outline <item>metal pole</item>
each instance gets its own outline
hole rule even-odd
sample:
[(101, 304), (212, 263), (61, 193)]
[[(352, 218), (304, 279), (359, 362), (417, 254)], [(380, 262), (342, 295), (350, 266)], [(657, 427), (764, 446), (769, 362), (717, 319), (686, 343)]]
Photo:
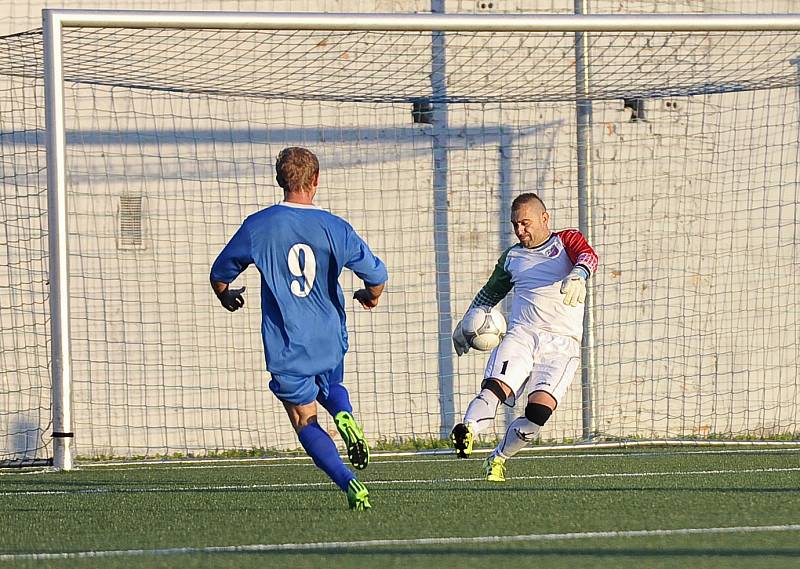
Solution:
[(53, 467), (57, 469), (70, 470), (73, 466), (69, 440), (74, 436), (71, 429), (71, 356), (70, 352), (67, 229), (66, 196), (64, 104), (62, 55), (62, 26), (57, 14), (50, 10), (43, 10), (44, 69), (46, 127), (46, 154), (48, 198), (49, 283), (50, 287), (52, 407)]
[[(511, 206), (514, 197), (513, 192), (513, 167), (512, 158), (514, 139), (512, 132), (504, 126), (501, 126), (498, 135), (499, 171), (499, 181), (500, 198), (499, 208), (500, 212), (499, 239), (500, 250), (504, 251), (512, 245), (512, 231), (510, 230)], [(505, 429), (516, 418), (517, 412), (514, 407), (503, 405), (504, 411), (503, 417)], [(503, 309), (506, 314), (510, 314), (511, 302), (511, 295), (507, 295), (503, 302)]]
[[(575, 32), (576, 81), (576, 135), (577, 141), (576, 155), (577, 167), (578, 223), (579, 229), (590, 243), (592, 242), (591, 181), (592, 174), (591, 149), (592, 104), (589, 95), (588, 43), (585, 32)], [(590, 283), (585, 303), (581, 352), (582, 427), (582, 435), (584, 439), (590, 439), (592, 433), (593, 415), (593, 375), (595, 367), (594, 358), (594, 339), (593, 326), (594, 288)], [(575, 0), (574, 4), (576, 14), (584, 14), (584, 0)]]
[[(449, 139), (449, 126), (447, 104), (445, 100), (447, 94), (446, 77), (446, 57), (445, 52), (446, 40), (444, 32), (432, 31), (431, 43), (432, 130), (433, 188), (433, 204), (436, 294), (438, 314), (438, 343), (440, 422), (440, 436), (446, 439), (454, 419), (455, 410), (453, 381), (454, 371), (451, 337), (453, 326), (452, 316), (449, 247), (448, 192), (449, 157), (448, 153)], [(432, 12), (445, 12), (444, 0), (432, 0)]]
[[(210, 29), (283, 29), (419, 31), (551, 31), (559, 32), (632, 31), (771, 31), (800, 30), (800, 14), (521, 14), (366, 14), (223, 12), (119, 10), (83, 10), (55, 9), (49, 11), (57, 16), (64, 27)], [(433, 0), (434, 6), (443, 5), (443, 0)]]

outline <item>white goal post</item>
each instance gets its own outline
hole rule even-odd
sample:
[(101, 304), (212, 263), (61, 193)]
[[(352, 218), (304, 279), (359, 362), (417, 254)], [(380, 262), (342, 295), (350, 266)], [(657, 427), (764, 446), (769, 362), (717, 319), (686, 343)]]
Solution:
[[(415, 15), (43, 10), (50, 293), (53, 465), (59, 469), (72, 469), (71, 438), (82, 433), (75, 429), (71, 406), (74, 376), (70, 286), (76, 277), (70, 243), (88, 243), (86, 272), (97, 254), (90, 239), (73, 235), (69, 199), (68, 110), (65, 83), (106, 84), (100, 74), (66, 72), (64, 31), (79, 28), (90, 39), (95, 30), (310, 31), (415, 33), (413, 41), (399, 39), (379, 52), (401, 57), (430, 34), (478, 34), (474, 44), (468, 35), (419, 65), (430, 95), (421, 101), (433, 108), (418, 125), (428, 122), (433, 165), (430, 175), (411, 167), (419, 153), (409, 154), (408, 163), (396, 168), (397, 178), (419, 175), (433, 197), (408, 205), (399, 194), (398, 219), (416, 211), (431, 218), (413, 230), (424, 233), (432, 223), (432, 240), (418, 245), (432, 275), (415, 282), (410, 273), (424, 273), (399, 253), (409, 237), (399, 230), (379, 239), (376, 252), (389, 256), (389, 295), (397, 294), (375, 321), (348, 314), (355, 324), (358, 348), (351, 362), (365, 378), (355, 391), (372, 388), (385, 395), (374, 407), (398, 404), (393, 414), (415, 414), (427, 396), (436, 400), (425, 424), (389, 430), (381, 437), (398, 439), (440, 437), (479, 385), (481, 364), (454, 359), (449, 347), (449, 330), (483, 283), (503, 246), (512, 243), (504, 218), (509, 197), (533, 189), (553, 205), (559, 229), (576, 223), (599, 250), (603, 269), (591, 280), (581, 378), (569, 406), (578, 409), (578, 428), (564, 430), (563, 440), (606, 434), (658, 438), (717, 435), (745, 438), (796, 435), (799, 431), (796, 341), (799, 339), (797, 247), (787, 235), (797, 235), (799, 178), (795, 165), (799, 149), (796, 123), (783, 127), (769, 119), (768, 105), (797, 104), (797, 80), (786, 69), (795, 64), (775, 54), (780, 39), (759, 38), (764, 32), (790, 32), (787, 51), (800, 46), (800, 15)], [(363, 77), (363, 86), (344, 84), (341, 76), (321, 85), (318, 95), (301, 92), (297, 106), (352, 99), (358, 104), (415, 105), (413, 93), (404, 91), (401, 72), (396, 99), (382, 90), (371, 99), (366, 90), (380, 77), (380, 68)], [(368, 200), (339, 210), (375, 241), (387, 211), (386, 203), (371, 217)], [(715, 68), (717, 35), (734, 52), (738, 43), (765, 53), (749, 66), (733, 56)], [(598, 121), (563, 127), (565, 119), (551, 108), (560, 101), (578, 113), (596, 100)], [(143, 367), (142, 390), (180, 401), (179, 383), (149, 383), (146, 352), (132, 365)], [(634, 112), (631, 101), (658, 102), (663, 121), (642, 117), (609, 118), (617, 110)], [(487, 89), (502, 79), (490, 71), (496, 60), (482, 52), (496, 49), (509, 65), (502, 73), (520, 83), (491, 93)], [(232, 66), (223, 81), (194, 88), (216, 98), (207, 107), (225, 106), (226, 82), (240, 81)], [(247, 77), (229, 121), (246, 123), (247, 113), (239, 110), (260, 96)], [(532, 83), (549, 81), (547, 68), (553, 70), (553, 81), (566, 79), (567, 99), (554, 90), (521, 95)], [(467, 208), (481, 184), (496, 184), (490, 220), (481, 204)], [(338, 169), (386, 159), (367, 149), (353, 158), (336, 155)], [(576, 45), (575, 35), (586, 40), (581, 49), (566, 50), (564, 44), (549, 38), (526, 44), (525, 35), (560, 34)], [(148, 90), (146, 72), (134, 78), (131, 73), (115, 89)], [(477, 184), (470, 182), (476, 155), (499, 160), (485, 166), (485, 173)], [(343, 67), (362, 56), (364, 43), (337, 52)], [(555, 160), (578, 161), (586, 174), (563, 175)], [(522, 50), (531, 61), (545, 61), (556, 51), (566, 64), (537, 67), (511, 49)], [(403, 372), (412, 377), (401, 393), (392, 392), (390, 374)], [(435, 288), (435, 307), (421, 308), (414, 303), (424, 290)], [(178, 310), (164, 319), (197, 319), (197, 328), (220, 326)], [(153, 278), (137, 295), (144, 302), (148, 291), (157, 294), (161, 280), (145, 273), (141, 278)], [(258, 337), (257, 322), (224, 331), (232, 337), (248, 331)], [(152, 84), (159, 94), (181, 91), (160, 77)], [(601, 53), (614, 57), (633, 48), (628, 63), (612, 60), (602, 68)], [(682, 83), (668, 74), (679, 66), (689, 76), (693, 68), (698, 76)], [(393, 341), (371, 340), (370, 335), (403, 328)], [(85, 338), (92, 338), (92, 323), (100, 317), (87, 308)], [(340, 171), (336, 187), (351, 187), (359, 181)], [(680, 211), (691, 227), (678, 231), (672, 214)], [(364, 139), (370, 114), (364, 110), (365, 127), (354, 127), (353, 138)], [(334, 41), (323, 34), (305, 43), (318, 48)], [(265, 167), (255, 169), (268, 179), (271, 156), (257, 157)], [(486, 228), (470, 232), (459, 224), (475, 226), (481, 210)], [(620, 38), (592, 44), (588, 39), (610, 32)], [(741, 111), (736, 93), (746, 93), (753, 105)], [(235, 413), (237, 402), (221, 403), (219, 414)], [(91, 297), (104, 296), (104, 286), (82, 288)], [(605, 86), (596, 74), (630, 82)], [(639, 154), (624, 141), (635, 139), (637, 148), (649, 148), (650, 157)], [(687, 49), (686, 62), (673, 57), (679, 43)], [(226, 157), (208, 165), (241, 168)], [(742, 207), (756, 218), (756, 227), (738, 214)], [(377, 412), (367, 426), (393, 420)], [(463, 264), (478, 248), (485, 247), (475, 264)], [(258, 338), (245, 342), (252, 354), (258, 354)], [(460, 72), (459, 49), (471, 58)], [(104, 356), (88, 347), (85, 362)], [(181, 335), (171, 338), (177, 354), (183, 347)], [(277, 96), (285, 108), (296, 104), (283, 94)], [(647, 65), (669, 50), (659, 68)], [(665, 82), (657, 87), (645, 81), (663, 75)], [(434, 347), (417, 345), (417, 337), (431, 339)], [(669, 33), (687, 32), (671, 46)], [(298, 81), (295, 75), (276, 77), (276, 82)], [(461, 183), (472, 195), (461, 195), (453, 187)], [(787, 298), (774, 300), (778, 289), (790, 291)], [(253, 197), (246, 197), (245, 211), (254, 211)], [(198, 339), (198, 352), (214, 345)], [(465, 105), (448, 117), (448, 105)], [(416, 377), (438, 375), (429, 385)], [(723, 123), (736, 112), (749, 116)], [(191, 404), (200, 414), (203, 396)], [(155, 137), (161, 131), (156, 121), (150, 129)], [(482, 235), (491, 235), (492, 246), (485, 246)], [(756, 249), (761, 258), (742, 259)], [(143, 330), (153, 314), (143, 313)], [(747, 35), (746, 42), (736, 42), (738, 32)], [(428, 362), (414, 369), (414, 358)], [(246, 369), (262, 381), (265, 374)], [(749, 137), (735, 149), (736, 138)], [(120, 278), (122, 291), (131, 281)], [(324, 82), (324, 67), (315, 68)], [(726, 400), (713, 399), (716, 389)], [(530, 71), (520, 71), (522, 65), (532, 65)]]

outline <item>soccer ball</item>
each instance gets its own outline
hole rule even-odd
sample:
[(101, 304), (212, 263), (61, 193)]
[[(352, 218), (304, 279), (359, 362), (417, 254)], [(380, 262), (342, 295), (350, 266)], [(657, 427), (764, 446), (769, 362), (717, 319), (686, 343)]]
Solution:
[(486, 351), (491, 350), (499, 344), (507, 330), (507, 326), (506, 321), (501, 312), (494, 307), (489, 310), (480, 307), (476, 307), (467, 311), (462, 321), (462, 332), (469, 345), (475, 349), (481, 351)]

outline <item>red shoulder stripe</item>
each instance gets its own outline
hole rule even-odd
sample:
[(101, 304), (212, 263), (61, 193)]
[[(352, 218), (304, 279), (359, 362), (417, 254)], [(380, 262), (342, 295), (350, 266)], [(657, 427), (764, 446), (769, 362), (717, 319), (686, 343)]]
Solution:
[(598, 264), (598, 257), (581, 232), (575, 229), (568, 229), (555, 233), (561, 240), (570, 259), (575, 264), (579, 264), (584, 266), (592, 273), (596, 271)]

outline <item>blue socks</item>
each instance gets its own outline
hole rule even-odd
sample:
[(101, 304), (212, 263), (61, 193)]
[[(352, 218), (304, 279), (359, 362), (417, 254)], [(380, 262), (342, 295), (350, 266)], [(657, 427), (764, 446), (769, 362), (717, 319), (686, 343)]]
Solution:
[(315, 422), (307, 425), (299, 431), (298, 436), (301, 443), (306, 452), (313, 460), (316, 466), (325, 472), (342, 491), (347, 492), (348, 485), (351, 480), (357, 477), (345, 466), (340, 457), (336, 446), (328, 434)]
[(347, 389), (341, 384), (334, 384), (329, 387), (329, 392), (326, 398), (322, 399), (318, 397), (318, 401), (333, 418), (341, 411), (346, 411), (352, 415), (353, 410)]

